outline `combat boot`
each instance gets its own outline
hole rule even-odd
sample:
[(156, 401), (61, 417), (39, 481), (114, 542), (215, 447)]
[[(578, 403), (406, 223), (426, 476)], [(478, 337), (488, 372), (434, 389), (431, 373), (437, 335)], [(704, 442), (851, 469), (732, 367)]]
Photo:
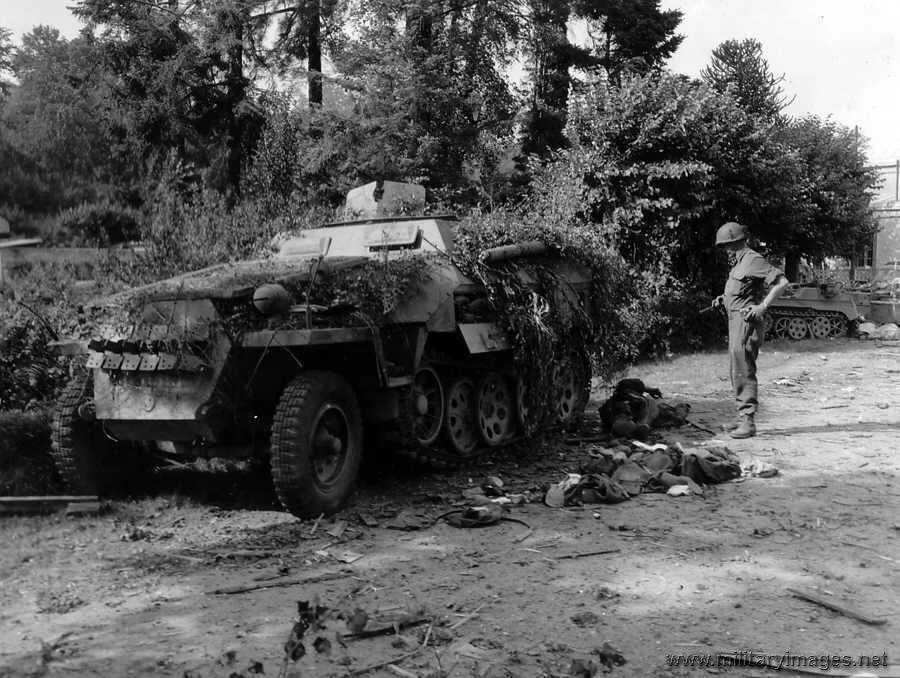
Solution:
[(738, 439), (742, 439), (752, 437), (756, 435), (756, 429), (753, 415), (742, 415), (741, 419), (737, 427), (729, 434), (731, 438)]

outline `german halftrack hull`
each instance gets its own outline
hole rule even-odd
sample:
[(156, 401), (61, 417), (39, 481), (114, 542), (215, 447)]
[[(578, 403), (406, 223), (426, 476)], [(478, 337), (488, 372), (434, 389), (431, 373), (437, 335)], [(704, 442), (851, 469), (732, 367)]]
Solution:
[[(88, 374), (70, 388), (54, 424), (54, 453), (66, 482), (82, 490), (98, 476), (84, 470), (104, 465), (89, 449), (98, 429), (108, 438), (191, 455), (252, 454), (269, 457), (276, 491), (286, 509), (302, 516), (334, 511), (345, 502), (358, 469), (365, 429), (370, 443), (385, 433), (395, 435), (395, 446), (418, 458), (451, 462), (483, 448), (503, 444), (530, 429), (525, 397), (528, 386), (515, 371), (514, 338), (508, 336), (485, 287), (462, 272), (453, 259), (456, 222), (450, 217), (403, 217), (346, 222), (308, 230), (284, 239), (277, 254), (268, 258), (210, 267), (101, 300), (93, 306), (113, 318), (85, 348)], [(487, 262), (525, 257), (564, 280), (545, 302), (563, 312), (590, 304), (591, 277), (587, 269), (556, 254), (537, 242), (485, 252)], [(350, 295), (367, 272), (394, 262), (416, 269), (416, 278), (390, 306), (375, 313)], [(591, 371), (583, 351), (559, 355), (554, 387), (558, 392), (557, 418), (564, 423), (579, 414), (586, 404)], [(517, 274), (524, 285), (536, 284), (525, 268)]]

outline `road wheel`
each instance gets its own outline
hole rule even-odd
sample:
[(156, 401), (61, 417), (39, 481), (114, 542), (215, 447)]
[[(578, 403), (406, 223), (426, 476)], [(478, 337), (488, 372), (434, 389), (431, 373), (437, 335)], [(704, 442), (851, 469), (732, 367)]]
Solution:
[(826, 338), (831, 334), (832, 328), (832, 323), (830, 318), (825, 316), (816, 316), (809, 321), (809, 331), (813, 338), (820, 339)]
[(529, 406), (529, 398), (528, 387), (524, 378), (520, 375), (516, 381), (516, 413), (519, 426), (525, 435), (529, 436), (534, 433), (537, 428), (534, 416)]
[(283, 506), (295, 516), (305, 518), (337, 512), (348, 498), (357, 477), (362, 456), (362, 421), (358, 402), (352, 388), (344, 378), (334, 373), (311, 371), (298, 375), (285, 389), (276, 408), (272, 427), (271, 450), (272, 480), (277, 495)]
[(836, 315), (831, 318), (831, 327), (830, 336), (837, 337), (847, 336), (849, 334), (850, 324), (846, 317), (842, 315)]
[(794, 340), (800, 340), (806, 338), (809, 330), (807, 321), (803, 318), (797, 317), (792, 317), (788, 323), (787, 332), (789, 337)]
[(589, 357), (574, 353), (555, 365), (553, 384), (556, 391), (556, 416), (557, 422), (565, 426), (575, 423), (586, 407), (590, 396), (590, 387), (591, 371)]
[(477, 447), (479, 440), (476, 418), (476, 391), (474, 382), (469, 377), (458, 377), (452, 381), (446, 391), (446, 405), (444, 423), (444, 432), (447, 442), (455, 452), (463, 456), (471, 454)]
[(780, 317), (775, 320), (774, 332), (777, 338), (786, 338), (788, 335), (788, 330), (790, 323), (791, 319), (787, 317)]
[(410, 409), (411, 421), (415, 443), (420, 446), (429, 446), (436, 441), (440, 433), (444, 418), (445, 398), (440, 378), (436, 371), (429, 367), (422, 367), (416, 373), (410, 394), (409, 401), (401, 404)]
[(104, 433), (100, 425), (86, 417), (93, 404), (93, 378), (89, 372), (76, 377), (69, 382), (58, 399), (51, 430), (51, 454), (57, 470), (67, 490), (74, 494), (95, 495), (99, 493), (102, 467), (108, 461), (113, 443)]
[(508, 379), (496, 372), (489, 372), (480, 380), (477, 392), (478, 430), (482, 440), (490, 447), (496, 447), (513, 436), (515, 424), (515, 399)]

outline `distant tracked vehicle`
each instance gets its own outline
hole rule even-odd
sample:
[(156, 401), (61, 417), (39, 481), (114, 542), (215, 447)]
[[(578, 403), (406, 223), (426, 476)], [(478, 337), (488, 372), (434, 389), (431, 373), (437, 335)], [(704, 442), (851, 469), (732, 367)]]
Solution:
[(851, 332), (853, 325), (861, 318), (852, 294), (840, 290), (831, 284), (806, 283), (789, 285), (780, 297), (771, 305), (767, 314), (766, 329), (767, 336), (797, 340), (809, 338), (820, 338), (846, 336)]

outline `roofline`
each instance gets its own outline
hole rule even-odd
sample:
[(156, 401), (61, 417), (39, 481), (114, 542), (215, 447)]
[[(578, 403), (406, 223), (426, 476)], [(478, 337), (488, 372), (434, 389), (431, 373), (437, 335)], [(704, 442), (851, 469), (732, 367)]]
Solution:
[(333, 222), (312, 227), (308, 230), (312, 230), (334, 226), (342, 226), (371, 224), (393, 222), (418, 221), (427, 220), (436, 220), (457, 221), (457, 216), (452, 214), (438, 214), (434, 215), (401, 216), (372, 218), (337, 222)]

